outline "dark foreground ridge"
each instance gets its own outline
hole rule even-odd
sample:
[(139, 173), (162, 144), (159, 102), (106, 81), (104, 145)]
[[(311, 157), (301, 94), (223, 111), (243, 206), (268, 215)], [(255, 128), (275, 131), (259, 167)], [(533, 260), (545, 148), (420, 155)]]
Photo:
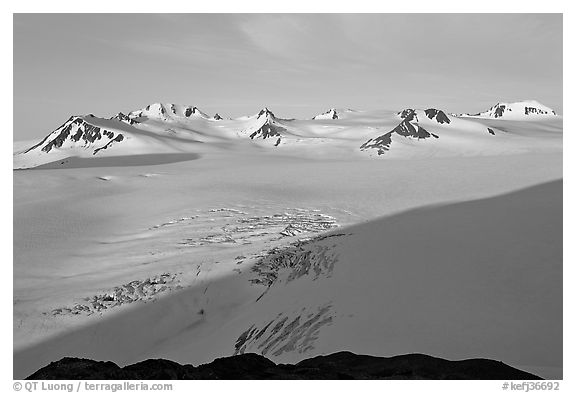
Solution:
[(27, 378), (31, 380), (59, 379), (72, 380), (82, 379), (99, 380), (115, 379), (134, 380), (148, 380), (239, 379), (421, 379), (528, 380), (542, 379), (535, 375), (516, 369), (501, 362), (487, 359), (473, 359), (457, 361), (451, 361), (422, 354), (413, 354), (401, 355), (388, 358), (354, 354), (350, 352), (338, 352), (327, 356), (319, 356), (304, 360), (296, 364), (277, 364), (260, 355), (251, 353), (216, 359), (210, 363), (196, 367), (192, 365), (181, 365), (173, 361), (161, 359), (151, 359), (121, 368), (111, 361), (99, 361), (66, 357), (39, 370)]

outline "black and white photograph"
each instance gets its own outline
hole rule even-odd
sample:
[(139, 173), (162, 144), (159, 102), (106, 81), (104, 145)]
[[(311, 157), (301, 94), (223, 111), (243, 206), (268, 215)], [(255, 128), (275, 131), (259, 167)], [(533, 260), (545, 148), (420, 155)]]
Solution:
[[(150, 13), (138, 8), (79, 11), (57, 7), (12, 11), (12, 123), (13, 142), (11, 175), (12, 196), (9, 226), (12, 255), (3, 259), (12, 269), (12, 347), (12, 389), (91, 391), (78, 381), (109, 380), (143, 385), (148, 380), (348, 380), (437, 380), (494, 381), (486, 391), (565, 390), (565, 297), (564, 254), (563, 175), (564, 69), (564, 16), (557, 3), (547, 11), (478, 12), (363, 12), (334, 10), (290, 12), (219, 10), (196, 12), (171, 6)], [(161, 385), (158, 390), (195, 391), (191, 381), (183, 385)], [(380, 381), (373, 388), (384, 391), (387, 381)]]

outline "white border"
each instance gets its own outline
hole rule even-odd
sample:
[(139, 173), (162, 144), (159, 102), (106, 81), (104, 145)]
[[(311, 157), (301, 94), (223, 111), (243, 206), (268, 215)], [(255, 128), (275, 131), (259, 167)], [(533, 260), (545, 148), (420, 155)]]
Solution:
[[(32, 1), (10, 1), (2, 5), (1, 29), (2, 51), (6, 56), (1, 64), (3, 84), (1, 108), (4, 115), (3, 130), (6, 139), (13, 128), (13, 105), (12, 86), (13, 82), (12, 13), (29, 12), (41, 13), (76, 12), (228, 12), (260, 13), (265, 12), (309, 12), (313, 13), (334, 12), (350, 13), (369, 12), (399, 13), (404, 12), (434, 13), (438, 12), (537, 13), (564, 13), (564, 127), (565, 171), (564, 192), (564, 251), (564, 379), (561, 383), (561, 391), (576, 391), (574, 380), (574, 340), (571, 333), (576, 331), (574, 320), (574, 266), (575, 262), (573, 220), (575, 198), (572, 171), (576, 167), (572, 151), (574, 144), (574, 123), (568, 110), (574, 102), (571, 87), (575, 86), (573, 75), (576, 71), (573, 48), (576, 35), (573, 1), (520, 1), (484, 0), (472, 4), (462, 1), (451, 0), (388, 2), (377, 3), (373, 0), (329, 1), (292, 0), (278, 4), (269, 0), (239, 0), (183, 1), (179, 0), (163, 1), (134, 1), (102, 0), (91, 2), (84, 2), (76, 0), (57, 0), (45, 1), (36, 0)], [(404, 391), (485, 392), (501, 391), (502, 381), (462, 381), (458, 382), (442, 381), (372, 381), (358, 382), (294, 381), (290, 382), (264, 381), (241, 382), (193, 381), (194, 382), (174, 382), (174, 391), (190, 391), (200, 389), (246, 391), (257, 389), (272, 389), (276, 392), (299, 390), (347, 390), (351, 389)], [(2, 144), (2, 184), (7, 185), (2, 195), (2, 228), (3, 272), (7, 282), (12, 282), (12, 191), (12, 164), (12, 139)], [(12, 324), (5, 320), (2, 326), (3, 347), (1, 374), (2, 391), (12, 391)], [(2, 285), (2, 310), (12, 310), (12, 285)]]

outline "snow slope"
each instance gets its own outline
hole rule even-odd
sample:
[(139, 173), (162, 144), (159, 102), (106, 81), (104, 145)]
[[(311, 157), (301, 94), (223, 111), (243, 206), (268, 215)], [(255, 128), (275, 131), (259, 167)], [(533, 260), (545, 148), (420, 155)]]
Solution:
[[(249, 352), (261, 353), (277, 362), (294, 362), (314, 355), (343, 350), (382, 356), (418, 352), (454, 359), (481, 357), (497, 359), (526, 370), (560, 378), (562, 363), (562, 288), (562, 227), (561, 182), (556, 182), (486, 199), (410, 211), (294, 241), (252, 256), (243, 252), (243, 263), (238, 265), (239, 258), (222, 259), (191, 270), (192, 285), (151, 302), (119, 307), (103, 317), (91, 316), (91, 323), (15, 352), (15, 377), (26, 375), (53, 360), (67, 355), (112, 360), (122, 365), (146, 358), (161, 357), (183, 362), (202, 363), (220, 356)], [(245, 217), (238, 210), (220, 214)]]

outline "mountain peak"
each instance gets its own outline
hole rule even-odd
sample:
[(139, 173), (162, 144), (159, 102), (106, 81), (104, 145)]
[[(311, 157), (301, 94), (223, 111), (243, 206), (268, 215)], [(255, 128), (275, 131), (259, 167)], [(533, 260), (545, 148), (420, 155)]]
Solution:
[(124, 140), (124, 135), (116, 130), (113, 131), (86, 120), (86, 118), (96, 118), (92, 115), (79, 116), (73, 115), (63, 124), (39, 142), (22, 153), (24, 154), (37, 149), (45, 153), (49, 153), (53, 150), (66, 149), (73, 149), (79, 147), (85, 150), (91, 150), (93, 155), (108, 148), (113, 144)]
[(334, 108), (330, 108), (329, 110), (312, 118), (314, 120), (327, 119), (331, 119), (336, 120), (334, 119), (339, 119), (339, 115), (336, 109)]
[(555, 111), (535, 100), (524, 100), (510, 103), (500, 102), (485, 111), (473, 114), (463, 114), (462, 117), (475, 117), (500, 119), (523, 120), (536, 119), (546, 117), (557, 116)]
[(275, 118), (275, 116), (266, 106), (264, 109), (260, 110), (260, 111), (257, 116), (257, 120), (258, 119), (263, 116), (267, 117), (268, 118)]
[(191, 106), (169, 103), (154, 103), (148, 105), (143, 109), (128, 113), (130, 118), (135, 118), (144, 116), (149, 118), (160, 119), (165, 121), (177, 117), (181, 117), (188, 118), (194, 116), (208, 119), (210, 117), (195, 106)]
[[(359, 147), (361, 151), (375, 151), (379, 156), (389, 151), (394, 137), (402, 137), (414, 140), (424, 140), (432, 137), (438, 140), (439, 136), (427, 130), (420, 126), (417, 111), (411, 108), (407, 108), (397, 113), (403, 120), (392, 130), (375, 138), (371, 138)], [(427, 109), (425, 112), (427, 118), (435, 119), (442, 124), (445, 116), (448, 124), (450, 121), (443, 112), (435, 109)]]
[[(440, 124), (450, 124), (451, 121), (447, 114), (443, 111), (435, 108), (430, 108), (423, 110), (425, 117), (427, 117), (431, 120), (435, 120)], [(410, 108), (408, 108), (396, 113), (399, 117), (406, 120), (410, 122), (414, 119), (418, 122), (418, 111), (422, 116), (422, 110), (418, 110)]]
[(138, 122), (133, 118), (121, 112), (118, 112), (118, 114), (110, 118), (112, 120), (117, 120), (125, 123), (131, 125), (137, 124)]
[[(185, 117), (189, 117), (193, 115), (205, 118), (210, 118), (207, 114), (203, 112), (195, 106), (191, 107), (188, 106), (183, 108), (183, 113)], [(175, 114), (179, 114), (177, 113), (175, 112)]]
[(411, 108), (406, 108), (408, 109), (404, 109), (396, 114), (400, 116), (400, 118), (405, 119), (408, 121), (412, 121), (412, 120), (415, 116), (417, 121), (417, 117), (416, 110)]
[(438, 123), (442, 124), (447, 123), (448, 125), (451, 121), (449, 117), (443, 111), (433, 108), (429, 108), (424, 111), (426, 115), (430, 120), (435, 119)]

